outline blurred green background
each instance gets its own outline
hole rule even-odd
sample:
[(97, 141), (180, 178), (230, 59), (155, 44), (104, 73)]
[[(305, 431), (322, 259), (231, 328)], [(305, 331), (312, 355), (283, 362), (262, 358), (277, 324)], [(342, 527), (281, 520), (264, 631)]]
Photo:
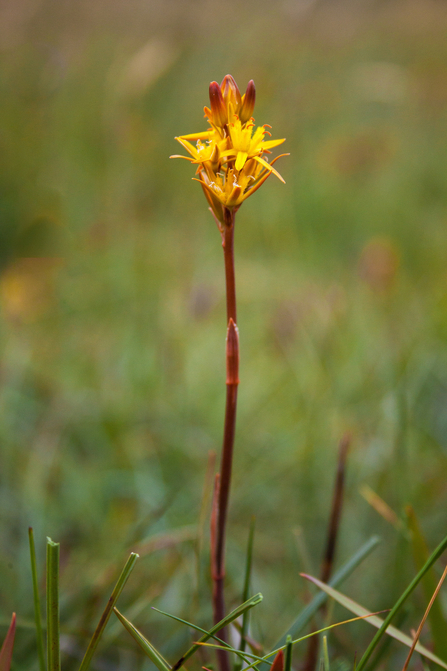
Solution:
[[(253, 589), (266, 597), (254, 616), (253, 634), (269, 646), (282, 634), (310, 595), (298, 571), (319, 572), (335, 474), (338, 441), (347, 430), (352, 436), (337, 565), (346, 560), (373, 532), (382, 536), (382, 544), (342, 588), (368, 608), (389, 608), (415, 571), (408, 540), (367, 504), (359, 489), (367, 484), (401, 517), (405, 504), (413, 505), (431, 548), (446, 534), (447, 457), (447, 6), (443, 1), (267, 1), (162, 0), (5, 0), (0, 11), (0, 290), (1, 312), (0, 410), (1, 465), (0, 514), (1, 623), (16, 609), (20, 624), (14, 669), (37, 669), (32, 630), (26, 626), (33, 616), (26, 529), (34, 527), (42, 576), (45, 535), (61, 542), (65, 669), (75, 668), (127, 552), (150, 539), (119, 603), (173, 662), (190, 639), (189, 631), (149, 610), (152, 604), (206, 625), (210, 619), (207, 543), (209, 506), (203, 496), (210, 451), (220, 452), (225, 390), (224, 350), (225, 320), (223, 262), (219, 235), (189, 163), (167, 159), (180, 150), (173, 136), (206, 129), (203, 113), (209, 82), (231, 72), (243, 90), (251, 77), (257, 85), (256, 122), (272, 124), (273, 137), (287, 137), (284, 149), (292, 154), (277, 165), (287, 185), (271, 177), (237, 215), (236, 254), (241, 350), (241, 383), (228, 545), (227, 607), (237, 605), (242, 588), (246, 539), (252, 513), (257, 517)], [(93, 669), (150, 669), (127, 635), (114, 625)], [(328, 641), (341, 669), (372, 637), (365, 623), (333, 631)], [(417, 592), (405, 628), (416, 627), (426, 602)], [(390, 669), (403, 659), (400, 646), (391, 647)]]

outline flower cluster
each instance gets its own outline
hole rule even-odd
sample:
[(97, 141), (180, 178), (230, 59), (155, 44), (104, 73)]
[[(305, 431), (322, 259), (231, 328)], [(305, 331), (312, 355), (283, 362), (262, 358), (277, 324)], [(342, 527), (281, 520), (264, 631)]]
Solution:
[(201, 185), (213, 213), (220, 224), (224, 224), (224, 209), (237, 210), (243, 201), (255, 192), (273, 172), (283, 182), (285, 181), (272, 165), (280, 156), (269, 163), (266, 157), (272, 148), (284, 143), (284, 139), (274, 140), (264, 140), (266, 135), (270, 136), (267, 124), (254, 129), (255, 124), (252, 116), (255, 104), (255, 87), (252, 79), (248, 84), (245, 94), (241, 95), (234, 78), (227, 74), (220, 85), (216, 82), (212, 82), (209, 89), (210, 107), (204, 107), (205, 117), (209, 120), (210, 127), (207, 131), (180, 136), (175, 138), (191, 156), (172, 156), (172, 158), (184, 158), (197, 166), (196, 179)]

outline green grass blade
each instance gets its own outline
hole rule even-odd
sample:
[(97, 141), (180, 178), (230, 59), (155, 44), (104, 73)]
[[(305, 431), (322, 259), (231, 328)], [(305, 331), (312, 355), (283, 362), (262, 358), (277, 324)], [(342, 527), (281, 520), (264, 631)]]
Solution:
[[(376, 536), (373, 536), (336, 572), (328, 584), (335, 587), (343, 583), (349, 576), (364, 560), (375, 548), (378, 544), (380, 539)], [(308, 623), (321, 606), (327, 599), (327, 594), (321, 593), (314, 597), (310, 603), (303, 609), (289, 629), (273, 647), (278, 648), (282, 647), (286, 644), (287, 636), (295, 637)]]
[(14, 643), (16, 624), (16, 615), (17, 614), (13, 613), (9, 627), (5, 638), (0, 651), (0, 671), (10, 671), (10, 669), (12, 658)]
[[(180, 623), (184, 624), (193, 629), (203, 634), (208, 634), (209, 632), (205, 629), (181, 618), (168, 613), (159, 609), (155, 607), (152, 607), (153, 610), (174, 620)], [(217, 641), (224, 646), (225, 646), (231, 651), (235, 650), (231, 646), (221, 639), (216, 636), (217, 635), (212, 635), (212, 638)]]
[(328, 649), (327, 640), (327, 636), (323, 636), (323, 667), (324, 671), (330, 671), (330, 666)]
[[(433, 639), (434, 649), (435, 653), (445, 659), (447, 659), (447, 622), (443, 614), (441, 605), (439, 600), (435, 600), (432, 605), (428, 618)], [(421, 570), (429, 555), (429, 551), (424, 537), (420, 529), (417, 518), (412, 508), (409, 505), (406, 510), (408, 524), (411, 534), (411, 540), (415, 565), (417, 571)], [(426, 573), (421, 582), (427, 604), (429, 602), (437, 587), (437, 580), (432, 569)]]
[[(300, 642), (306, 641), (312, 637), (331, 630), (340, 626), (364, 619), (365, 616), (358, 616), (360, 617), (351, 618), (347, 620), (329, 625), (319, 630), (311, 632), (292, 641), (289, 635), (287, 644), (278, 649), (275, 649), (268, 653), (263, 658), (258, 658), (245, 667), (244, 671), (248, 671), (253, 668), (255, 669), (262, 663), (266, 664), (269, 670), (272, 665), (274, 660), (270, 661), (271, 657), (278, 654), (281, 650), (285, 650), (289, 645), (292, 646)], [(202, 643), (199, 645), (202, 645), (216, 649), (228, 649), (216, 644)], [(372, 617), (371, 616), (368, 612), (368, 617)], [(243, 653), (248, 655), (251, 653)], [(239, 654), (242, 654), (238, 651)]]
[(289, 634), (289, 636), (287, 636), (286, 645), (285, 666), (284, 671), (291, 671), (292, 667), (292, 661), (293, 645), (292, 638)]
[(114, 607), (113, 611), (123, 625), (146, 654), (160, 671), (170, 671), (170, 666), (163, 657), (156, 649), (134, 626), (131, 622)]
[(79, 671), (87, 671), (100, 639), (109, 620), (115, 605), (123, 589), (139, 555), (132, 552), (124, 567), (104, 610), (90, 642), (81, 664)]
[[(442, 554), (447, 547), (447, 536), (443, 540), (433, 552), (424, 565), (403, 593), (394, 606), (371, 642), (358, 664), (357, 671), (362, 671), (375, 648), (385, 632), (385, 631), (395, 615), (416, 587), (427, 572), (435, 562)], [(445, 663), (441, 665), (447, 668)]]
[[(315, 584), (326, 593), (350, 611), (359, 616), (366, 616), (370, 611), (348, 597), (347, 597), (336, 590), (313, 577), (301, 574)], [(384, 621), (375, 614), (365, 619), (367, 622), (379, 629), (378, 633), (385, 632), (392, 637), (411, 648), (414, 640), (389, 624), (394, 608)], [(447, 669), (447, 663), (442, 660), (418, 643), (415, 649), (422, 655), (444, 668)], [(359, 663), (357, 670), (359, 669), (364, 656), (363, 656)]]
[[(249, 597), (251, 577), (254, 539), (255, 523), (255, 518), (253, 515), (250, 526), (247, 551), (246, 566), (242, 601), (245, 602)], [(239, 649), (243, 653), (246, 646), (246, 637), (248, 632), (249, 618), (249, 609), (243, 613), (241, 632), (241, 639)], [(241, 666), (240, 664), (236, 668), (240, 670)]]
[[(390, 648), (394, 639), (388, 635), (376, 649), (372, 657), (371, 657), (368, 665), (371, 670), (381, 668), (382, 660), (384, 660), (389, 653)], [(396, 616), (395, 625), (396, 629), (400, 630), (409, 614), (408, 609), (404, 607)], [(423, 657), (421, 657), (421, 661), (423, 661)]]
[(197, 651), (200, 646), (200, 644), (206, 641), (223, 628), (242, 615), (247, 610), (259, 604), (263, 599), (262, 594), (258, 593), (230, 613), (218, 623), (211, 628), (207, 633), (184, 654), (172, 668), (172, 671), (175, 671), (181, 667), (187, 659), (193, 655)]
[[(219, 649), (224, 649), (237, 655), (247, 664), (251, 661), (247, 659), (248, 657), (259, 661), (263, 661), (263, 658), (249, 652), (243, 652), (234, 648), (214, 634), (210, 636), (212, 638), (220, 644)], [(152, 606), (153, 610), (185, 625), (203, 634), (208, 635), (210, 632), (199, 626), (173, 615)]]
[(34, 608), (36, 632), (37, 646), (38, 650), (39, 666), (40, 671), (46, 671), (45, 658), (45, 648), (43, 631), (41, 617), (41, 605), (38, 585), (37, 566), (33, 528), (29, 526), (29, 539), (30, 557), (32, 577), (33, 591)]
[(48, 671), (60, 671), (60, 635), (59, 612), (59, 557), (60, 545), (47, 538), (47, 561), (46, 574), (47, 636), (47, 659)]

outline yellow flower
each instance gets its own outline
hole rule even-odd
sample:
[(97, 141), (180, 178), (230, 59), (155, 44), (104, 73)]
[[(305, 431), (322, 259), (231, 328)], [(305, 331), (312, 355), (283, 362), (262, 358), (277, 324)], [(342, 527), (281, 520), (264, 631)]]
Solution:
[(184, 158), (197, 165), (196, 180), (200, 182), (211, 209), (220, 223), (224, 221), (223, 208), (237, 209), (245, 199), (254, 193), (273, 172), (284, 183), (280, 174), (272, 166), (279, 156), (270, 163), (265, 159), (271, 149), (283, 143), (285, 139), (273, 140), (264, 140), (265, 135), (270, 135), (267, 124), (259, 127), (253, 132), (255, 125), (252, 116), (256, 98), (254, 82), (250, 80), (245, 93), (242, 97), (233, 76), (227, 74), (220, 85), (216, 82), (210, 83), (210, 108), (204, 107), (205, 115), (211, 126), (207, 131), (180, 136), (176, 138), (190, 156), (172, 156), (172, 158)]
[(281, 176), (262, 158), (262, 154), (268, 152), (268, 150), (283, 143), (286, 139), (264, 141), (264, 135), (269, 132), (265, 130), (266, 126), (258, 127), (252, 137), (252, 132), (254, 124), (250, 123), (242, 124), (241, 120), (235, 115), (233, 122), (228, 125), (228, 129), (231, 140), (231, 148), (223, 152), (221, 156), (227, 156), (235, 159), (235, 166), (236, 170), (242, 170), (248, 158), (253, 158), (275, 174), (284, 182)]

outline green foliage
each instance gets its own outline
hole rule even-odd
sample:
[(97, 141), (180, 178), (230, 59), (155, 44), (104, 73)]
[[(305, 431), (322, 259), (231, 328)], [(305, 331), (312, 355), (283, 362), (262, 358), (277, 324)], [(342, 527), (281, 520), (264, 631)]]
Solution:
[(91, 661), (108, 622), (119, 597), (138, 558), (138, 554), (132, 552), (121, 574), (109, 599), (98, 624), (96, 628), (80, 666), (79, 671), (88, 671)]
[(33, 590), (34, 610), (36, 633), (36, 639), (39, 662), (39, 667), (40, 671), (46, 671), (44, 637), (41, 618), (41, 605), (39, 589), (36, 556), (34, 534), (32, 527), (29, 527), (29, 539), (30, 559), (32, 580)]
[[(346, 608), (360, 617), (365, 618), (368, 623), (379, 629), (359, 662), (359, 668), (363, 668), (377, 647), (381, 639), (385, 633), (389, 636), (394, 638), (410, 648), (413, 643), (413, 639), (406, 635), (390, 624), (391, 620), (396, 616), (406, 599), (412, 592), (427, 570), (427, 565), (420, 571), (406, 590), (390, 611), (386, 618), (382, 619), (376, 615), (370, 615), (370, 611), (347, 597), (331, 587), (310, 576), (302, 575), (313, 582), (329, 595)], [(418, 642), (415, 649), (422, 655), (444, 668), (447, 668), (447, 663), (442, 660)], [(445, 549), (445, 540), (442, 545)]]
[[(447, 659), (447, 640), (445, 634), (447, 630), (447, 623), (440, 603), (437, 598), (433, 603), (429, 615), (430, 627), (434, 645), (435, 652), (443, 659)], [(411, 507), (407, 507), (407, 514), (408, 524), (411, 535), (413, 550), (413, 555), (417, 571), (421, 571), (429, 558), (429, 553), (427, 545), (421, 531), (415, 514)], [(422, 584), (425, 599), (428, 604), (436, 589), (437, 581), (433, 567), (430, 570), (425, 572), (422, 578)]]
[(60, 671), (61, 667), (60, 650), (60, 627), (59, 604), (59, 558), (60, 544), (54, 542), (49, 538), (47, 538), (46, 586), (46, 612), (47, 616), (46, 620), (47, 630), (47, 667), (48, 671)]

